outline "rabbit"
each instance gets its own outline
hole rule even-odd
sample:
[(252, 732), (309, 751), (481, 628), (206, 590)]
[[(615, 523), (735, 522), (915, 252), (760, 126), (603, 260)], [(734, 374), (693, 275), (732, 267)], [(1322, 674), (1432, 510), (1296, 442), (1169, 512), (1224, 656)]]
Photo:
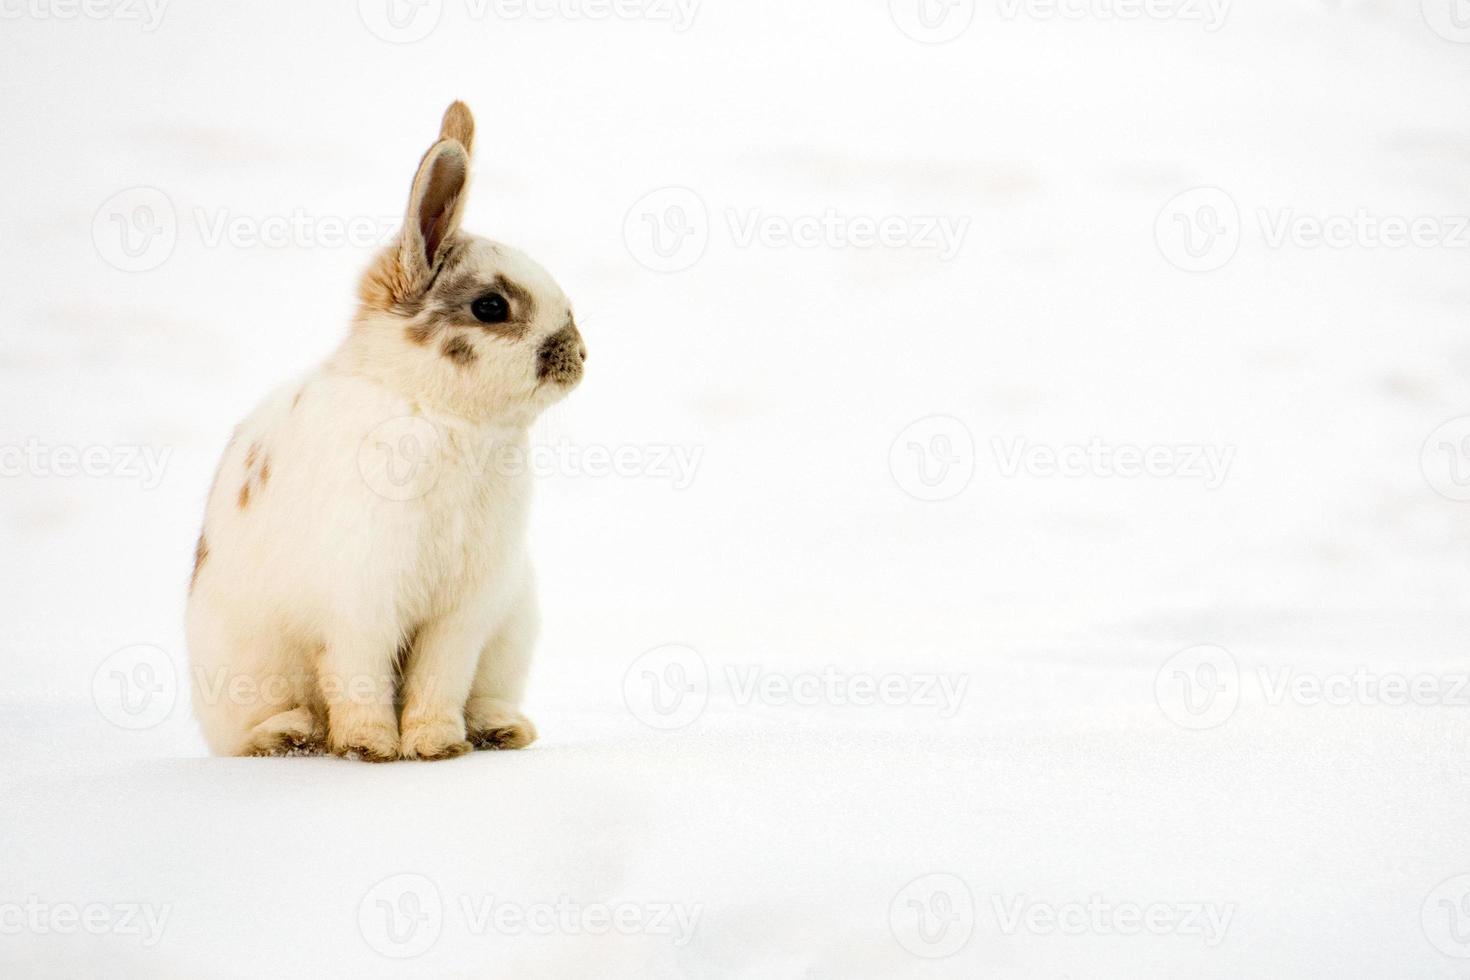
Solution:
[(209, 493), (187, 601), (186, 624), (193, 706), (211, 752), (231, 756), (328, 752), (369, 761), (450, 758), (476, 748), (519, 749), (536, 739), (536, 728), (519, 710), (540, 619), (525, 538), (531, 484), (526, 460), (531, 421), (580, 383), (587, 352), (565, 293), (542, 267), (515, 249), (461, 231), (474, 134), (471, 111), (456, 100), (443, 115), (439, 139), (425, 153), (414, 176), (402, 229), (361, 276), (357, 312), (340, 347), (309, 375), (272, 393), (234, 430)]

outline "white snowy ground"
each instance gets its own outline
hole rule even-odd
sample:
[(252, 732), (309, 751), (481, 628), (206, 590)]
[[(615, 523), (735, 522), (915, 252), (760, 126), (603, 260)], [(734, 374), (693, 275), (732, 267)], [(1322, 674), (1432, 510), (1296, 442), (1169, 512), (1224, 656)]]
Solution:
[[(60, 19), (65, 7), (5, 2), (0, 44), (5, 159), (0, 191), (0, 520), (5, 628), (0, 638), (0, 977), (799, 977), (1470, 977), (1470, 954), (1470, 503), (1458, 502), (1465, 428), (1435, 429), (1470, 412), (1470, 237), (1451, 219), (1470, 212), (1470, 54), (1437, 2), (1240, 2), (1216, 28), (1189, 19), (1060, 19), (986, 0), (963, 35), (930, 46), (905, 2), (705, 2), (686, 31), (662, 20), (522, 19), (444, 0), (434, 32), (404, 45), (376, 38), (351, 4), (172, 2), (158, 21)], [(544, 736), (530, 751), (379, 768), (332, 759), (207, 759), (188, 710), (180, 614), (204, 493), (229, 428), (270, 385), (309, 366), (337, 342), (368, 247), (320, 245), (314, 233), (334, 221), (392, 219), (445, 103), (468, 99), (482, 127), (467, 227), (526, 247), (572, 294), (592, 352), (586, 384), (538, 428), (547, 446), (632, 448), (636, 475), (594, 477), (560, 464), (541, 480), (533, 535), (547, 620), (529, 707)], [(755, 210), (778, 225), (808, 216), (969, 220), (957, 256), (914, 247), (783, 247), (742, 237)], [(1006, 472), (1015, 441), (1058, 453), (1096, 438), (1109, 447), (1197, 446), (1230, 459), (1214, 489), (1198, 476), (1049, 476), (1037, 465)], [(1420, 245), (1377, 249), (1355, 228), (1346, 248), (1270, 243), (1281, 216), (1356, 217), (1436, 218)], [(1226, 230), (1190, 273), (1177, 218), (1213, 218)], [(648, 220), (696, 232), (656, 273)], [(690, 480), (657, 465), (666, 449), (700, 455)], [(295, 214), (303, 226), (274, 247), (249, 238)], [(963, 1), (928, 9), (941, 36), (968, 14)], [(56, 475), (88, 446), (104, 476)], [(156, 477), (138, 473), (129, 446), (167, 460)], [(951, 710), (924, 686), (939, 676), (956, 685)], [(892, 705), (846, 703), (885, 682)]]

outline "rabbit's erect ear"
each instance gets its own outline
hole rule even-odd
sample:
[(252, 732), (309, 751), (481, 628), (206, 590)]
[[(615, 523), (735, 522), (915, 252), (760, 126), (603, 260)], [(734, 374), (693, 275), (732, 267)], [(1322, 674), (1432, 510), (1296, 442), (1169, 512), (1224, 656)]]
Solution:
[(473, 117), (467, 105), (461, 101), (455, 101), (447, 109), (443, 117), (440, 136), (440, 140), (454, 140), (460, 143), (468, 153), (473, 150), (474, 122)]
[(448, 242), (457, 234), (465, 201), (469, 172), (469, 153), (457, 139), (442, 139), (425, 154), (414, 180), (399, 246), (400, 269), (408, 281), (417, 285), (426, 285)]

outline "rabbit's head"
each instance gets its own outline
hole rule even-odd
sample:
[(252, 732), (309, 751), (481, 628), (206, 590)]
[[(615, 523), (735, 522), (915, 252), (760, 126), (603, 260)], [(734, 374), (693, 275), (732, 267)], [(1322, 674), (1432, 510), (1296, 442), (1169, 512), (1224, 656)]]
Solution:
[(353, 334), (366, 365), (387, 372), (409, 393), (473, 417), (514, 421), (527, 419), (566, 394), (582, 377), (586, 349), (564, 292), (539, 264), (515, 249), (459, 230), (466, 197), (475, 122), (465, 104), (455, 101), (444, 113), (439, 140), (425, 154), (414, 177), (403, 227), (396, 238), (365, 273), (358, 290), (362, 305)]

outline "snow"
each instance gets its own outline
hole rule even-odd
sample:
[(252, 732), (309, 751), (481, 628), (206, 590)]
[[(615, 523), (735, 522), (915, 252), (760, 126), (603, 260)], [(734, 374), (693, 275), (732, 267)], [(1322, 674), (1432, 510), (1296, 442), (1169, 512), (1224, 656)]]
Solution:
[[(1470, 47), (1451, 40), (1436, 2), (1238, 4), (1217, 31), (1188, 20), (1046, 19), (999, 1), (945, 45), (909, 39), (884, 2), (705, 2), (686, 31), (660, 20), (516, 17), (446, 0), (438, 29), (414, 44), (376, 38), (350, 4), (166, 5), (158, 22), (60, 17), (61, 7), (12, 4), (0, 41), (7, 151), (0, 243), (0, 545), (7, 628), (0, 640), (0, 975), (22, 977), (732, 976), (1463, 977), (1470, 968), (1467, 516), (1451, 458), (1470, 408), (1464, 191), (1470, 167)], [(208, 759), (183, 697), (182, 605), (204, 496), (228, 430), (271, 385), (314, 364), (340, 336), (369, 244), (325, 246), (315, 236), (334, 221), (377, 229), (394, 218), (444, 105), (457, 96), (475, 108), (481, 133), (467, 227), (526, 248), (567, 287), (591, 351), (587, 381), (536, 433), (560, 458), (539, 483), (533, 538), (546, 622), (528, 708), (543, 736), (532, 749), (426, 764)], [(1240, 212), (1238, 249), (1219, 269), (1184, 272), (1169, 202), (1197, 188), (1219, 188)], [(1441, 244), (1374, 248), (1355, 225), (1347, 248), (1272, 241), (1281, 220), (1356, 218), (1441, 218)], [(1047, 452), (1082, 460), (1104, 447), (1196, 447), (1217, 469), (1164, 476), (1045, 475)], [(116, 194), (155, 187), (178, 220), (174, 249), (156, 267), (127, 272), (105, 229), (152, 198)], [(851, 219), (897, 216), (964, 224), (958, 250), (852, 247)], [(709, 231), (698, 260), (659, 258), (637, 234), (646, 211)], [(587, 475), (587, 449), (633, 447), (639, 475)], [(60, 477), (68, 448), (102, 447), (111, 475)], [(807, 215), (826, 246), (778, 244)], [(1219, 698), (1185, 703), (1212, 668)], [(283, 246), (253, 240), (297, 215)], [(1184, 213), (1221, 200), (1196, 191)]]

